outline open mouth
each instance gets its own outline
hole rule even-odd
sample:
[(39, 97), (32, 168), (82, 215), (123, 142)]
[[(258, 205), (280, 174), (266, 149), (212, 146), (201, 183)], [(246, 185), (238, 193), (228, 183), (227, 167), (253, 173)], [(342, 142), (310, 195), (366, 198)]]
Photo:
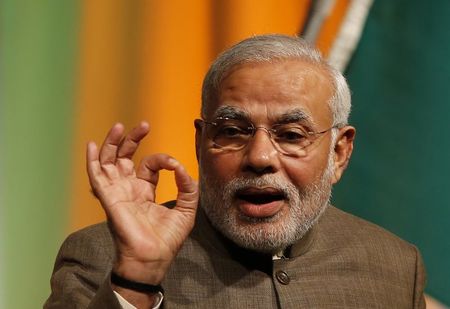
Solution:
[(247, 188), (240, 190), (236, 193), (236, 197), (239, 199), (252, 204), (259, 205), (268, 204), (273, 202), (285, 200), (286, 198), (285, 194), (281, 191), (277, 189), (273, 188)]

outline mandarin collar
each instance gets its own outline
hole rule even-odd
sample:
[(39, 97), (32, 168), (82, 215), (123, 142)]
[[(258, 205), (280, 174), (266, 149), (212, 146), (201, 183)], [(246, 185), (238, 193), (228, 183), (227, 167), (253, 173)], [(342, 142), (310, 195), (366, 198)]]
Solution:
[[(252, 264), (257, 260), (268, 261), (272, 262), (272, 255), (257, 252), (240, 247), (226, 237), (213, 227), (201, 206), (199, 206), (194, 227), (191, 236), (196, 239), (201, 243), (206, 243), (209, 247), (213, 247), (218, 254), (231, 258), (243, 261), (250, 260)], [(283, 252), (283, 257), (289, 259), (303, 255), (309, 250), (314, 241), (318, 228), (316, 223), (302, 238)]]

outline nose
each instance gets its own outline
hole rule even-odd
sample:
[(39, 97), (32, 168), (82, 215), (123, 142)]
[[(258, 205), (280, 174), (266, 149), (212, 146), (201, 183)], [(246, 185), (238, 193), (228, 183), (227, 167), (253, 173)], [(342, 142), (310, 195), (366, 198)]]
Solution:
[(245, 151), (243, 163), (243, 171), (258, 174), (274, 173), (278, 170), (279, 166), (279, 155), (277, 150), (271, 139), (271, 135), (270, 131), (263, 127), (258, 127), (255, 131), (254, 135), (250, 140), (247, 145), (244, 151)]

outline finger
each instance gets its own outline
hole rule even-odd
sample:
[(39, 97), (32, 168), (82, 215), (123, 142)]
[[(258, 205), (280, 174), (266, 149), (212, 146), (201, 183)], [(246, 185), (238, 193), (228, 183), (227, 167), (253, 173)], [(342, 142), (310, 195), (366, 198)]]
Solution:
[(155, 191), (158, 183), (159, 177), (159, 171), (163, 169), (170, 170), (174, 170), (176, 167), (175, 160), (170, 156), (166, 154), (153, 154), (153, 155), (145, 157), (141, 162), (139, 167), (137, 171), (137, 177), (144, 180), (148, 182), (150, 186), (150, 193), (152, 197), (153, 202), (155, 198)]
[(198, 204), (198, 185), (188, 174), (182, 164), (167, 154), (154, 154), (143, 159), (137, 172), (137, 177), (147, 181), (151, 184), (152, 196), (154, 196), (159, 176), (159, 171), (163, 169), (174, 171), (177, 188), (178, 188), (177, 203), (176, 207), (182, 210), (186, 210), (195, 211)]
[(134, 162), (132, 160), (124, 158), (118, 158), (116, 162), (116, 166), (119, 174), (125, 177), (132, 176), (134, 177), (136, 175), (134, 166)]
[(123, 134), (124, 130), (124, 126), (120, 123), (116, 123), (110, 130), (107, 135), (103, 144), (100, 150), (99, 158), (100, 160), (100, 165), (115, 164), (117, 156), (117, 151), (121, 141)]
[(98, 151), (97, 146), (94, 142), (90, 141), (87, 145), (86, 152), (86, 165), (89, 178), (92, 179), (96, 176), (100, 174), (101, 170), (100, 164), (98, 158)]
[(149, 130), (149, 124), (143, 121), (136, 127), (131, 130), (124, 139), (120, 145), (118, 150), (117, 157), (120, 158), (126, 158), (131, 159), (138, 147), (140, 141), (148, 134)]
[(173, 158), (166, 154), (154, 154), (144, 158), (140, 163), (139, 167), (137, 171), (137, 177), (141, 179), (145, 180), (152, 184), (155, 188), (157, 184), (159, 176), (159, 171), (163, 169), (171, 170), (175, 170), (175, 165), (169, 161)]
[(87, 144), (86, 155), (86, 164), (89, 181), (94, 192), (96, 195), (96, 188), (102, 185), (106, 185), (108, 184), (107, 180), (104, 176), (100, 165), (97, 145), (92, 141)]
[(174, 170), (176, 183), (178, 190), (176, 208), (181, 211), (185, 210), (192, 211), (196, 211), (198, 205), (199, 193), (198, 186), (197, 182), (192, 179), (189, 175), (184, 167), (180, 163), (176, 162), (176, 166)]

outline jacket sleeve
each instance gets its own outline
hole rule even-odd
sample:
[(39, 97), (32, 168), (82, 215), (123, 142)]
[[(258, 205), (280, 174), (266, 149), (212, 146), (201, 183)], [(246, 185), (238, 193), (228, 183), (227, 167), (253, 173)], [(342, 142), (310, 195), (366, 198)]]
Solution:
[(424, 294), (424, 290), (426, 281), (426, 275), (423, 261), (420, 252), (415, 247), (416, 257), (416, 267), (415, 276), (414, 293), (414, 297), (413, 301), (414, 307), (412, 308), (421, 309), (425, 309), (426, 307)]
[(112, 239), (106, 224), (100, 224), (82, 230), (71, 235), (66, 239), (61, 247), (56, 259), (51, 279), (51, 294), (43, 308), (113, 308), (122, 309), (112, 290), (110, 283), (110, 274), (114, 257), (114, 249)]

